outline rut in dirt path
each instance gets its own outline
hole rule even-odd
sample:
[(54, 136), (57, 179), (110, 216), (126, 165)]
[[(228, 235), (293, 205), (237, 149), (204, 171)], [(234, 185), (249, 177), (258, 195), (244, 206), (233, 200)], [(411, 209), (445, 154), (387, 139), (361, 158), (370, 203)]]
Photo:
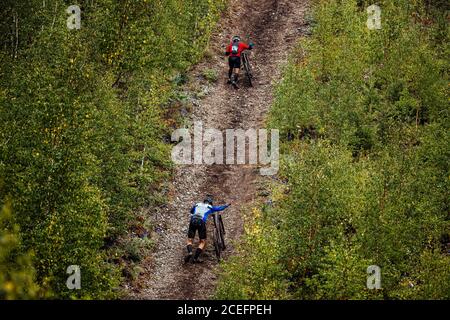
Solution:
[[(193, 78), (200, 82), (202, 70), (214, 69), (224, 76), (209, 89), (209, 93), (194, 109), (189, 121), (202, 121), (203, 128), (229, 129), (237, 129), (264, 128), (264, 118), (271, 105), (273, 85), (280, 77), (280, 67), (287, 59), (289, 51), (300, 37), (304, 35), (308, 28), (305, 22), (304, 16), (308, 9), (308, 2), (297, 0), (243, 0), (230, 2), (229, 9), (220, 22), (222, 32), (213, 35), (211, 49), (214, 53), (214, 58), (197, 65), (192, 72)], [(233, 253), (233, 241), (238, 240), (243, 230), (242, 208), (257, 200), (257, 183), (261, 178), (258, 168), (248, 165), (193, 165), (177, 167), (170, 194), (171, 200), (167, 207), (152, 213), (152, 218), (157, 224), (157, 247), (152, 257), (148, 257), (142, 264), (144, 271), (129, 292), (129, 297), (133, 299), (208, 299), (213, 295), (217, 277), (217, 263), (209, 240), (204, 255), (204, 263), (183, 265), (182, 259), (185, 254), (185, 245), (190, 208), (195, 203), (203, 200), (204, 194), (212, 194), (216, 200), (214, 204), (232, 203), (232, 206), (223, 212), (228, 247), (225, 253), (225, 258)], [(224, 47), (235, 33), (241, 35), (244, 39), (249, 38), (256, 44), (250, 57), (255, 76), (255, 86), (249, 89), (241, 78), (240, 90), (235, 90), (226, 85), (227, 63), (223, 57)]]

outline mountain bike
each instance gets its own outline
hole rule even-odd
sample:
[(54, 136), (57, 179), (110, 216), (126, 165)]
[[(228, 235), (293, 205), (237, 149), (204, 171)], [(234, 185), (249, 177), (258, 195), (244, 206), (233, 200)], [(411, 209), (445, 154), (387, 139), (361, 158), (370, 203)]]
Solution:
[(242, 59), (244, 70), (246, 74), (246, 77), (248, 81), (250, 87), (253, 87), (252, 81), (253, 77), (252, 71), (249, 59), (249, 53), (248, 51), (244, 51), (243, 53), (242, 51)]
[(222, 220), (222, 216), (218, 213), (214, 213), (213, 216), (214, 227), (213, 234), (213, 240), (214, 248), (218, 262), (219, 260), (220, 262), (222, 250), (223, 252), (226, 248), (224, 236), (225, 238), (225, 230), (224, 225)]

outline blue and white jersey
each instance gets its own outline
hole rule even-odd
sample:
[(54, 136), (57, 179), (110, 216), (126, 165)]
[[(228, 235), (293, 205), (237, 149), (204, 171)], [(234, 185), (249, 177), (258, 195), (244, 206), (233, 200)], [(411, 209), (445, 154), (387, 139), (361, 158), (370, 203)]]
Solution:
[(212, 213), (226, 209), (229, 205), (219, 206), (213, 206), (207, 203), (197, 203), (192, 207), (191, 212), (191, 217), (196, 217), (201, 219), (206, 222), (209, 215)]

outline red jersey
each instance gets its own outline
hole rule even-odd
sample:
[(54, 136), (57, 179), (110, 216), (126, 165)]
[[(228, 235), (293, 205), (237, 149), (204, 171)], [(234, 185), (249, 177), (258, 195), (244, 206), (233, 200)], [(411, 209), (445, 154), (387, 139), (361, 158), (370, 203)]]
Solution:
[(233, 43), (231, 43), (227, 46), (226, 51), (229, 55), (231, 57), (240, 57), (242, 52), (243, 51), (251, 48), (250, 47), (250, 46), (245, 43), (241, 42), (239, 42), (238, 46), (238, 50), (237, 54), (233, 54), (232, 51), (232, 49)]

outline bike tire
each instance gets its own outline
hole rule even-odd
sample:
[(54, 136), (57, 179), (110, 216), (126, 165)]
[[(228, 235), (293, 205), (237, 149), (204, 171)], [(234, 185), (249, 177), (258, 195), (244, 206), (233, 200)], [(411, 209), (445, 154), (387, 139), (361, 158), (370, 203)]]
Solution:
[(216, 255), (218, 261), (220, 261), (221, 257), (221, 249), (220, 240), (220, 236), (218, 233), (218, 229), (215, 228), (213, 234), (213, 239), (214, 247)]
[(252, 73), (250, 64), (248, 58), (248, 57), (245, 53), (244, 58), (244, 67), (249, 85), (251, 87), (253, 87), (252, 80)]
[(225, 238), (225, 230), (222, 218), (220, 215), (218, 220), (219, 224), (219, 231), (221, 236), (221, 240), (222, 250), (224, 250), (226, 249)]
[(215, 228), (218, 232), (218, 237), (219, 243), (221, 250), (223, 250), (225, 249), (224, 230), (223, 223), (220, 215), (219, 214), (215, 214), (214, 217), (214, 222)]

